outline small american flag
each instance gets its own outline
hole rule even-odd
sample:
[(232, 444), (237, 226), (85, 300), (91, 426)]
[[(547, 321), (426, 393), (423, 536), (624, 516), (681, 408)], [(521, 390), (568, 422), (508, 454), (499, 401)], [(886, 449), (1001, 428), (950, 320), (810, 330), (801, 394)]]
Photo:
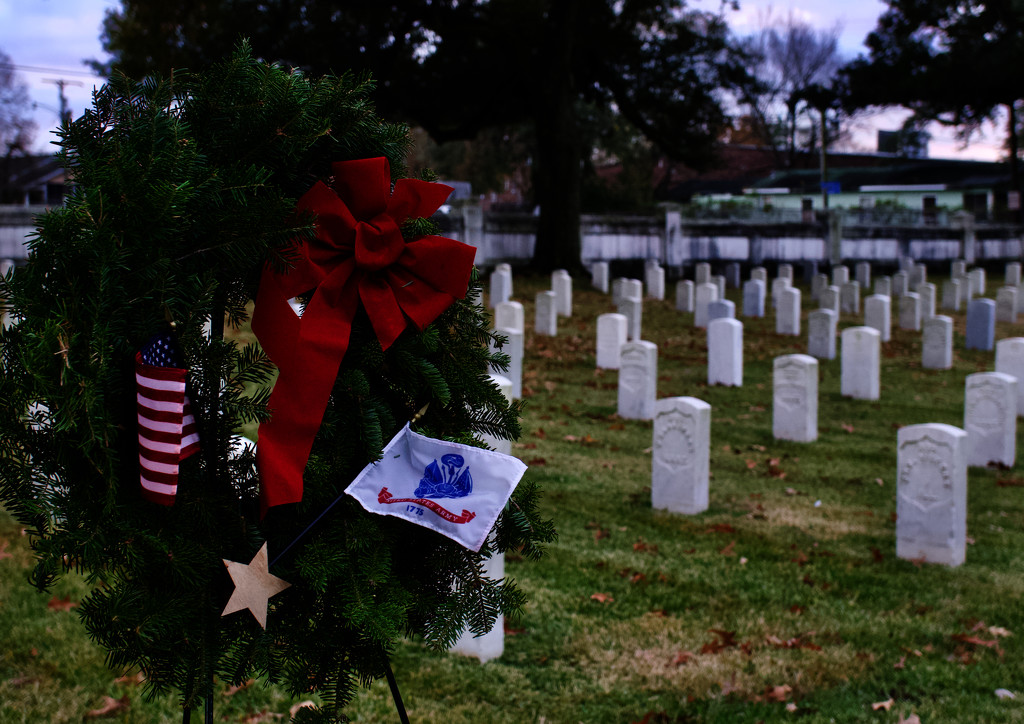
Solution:
[(160, 334), (153, 337), (136, 355), (137, 409), (138, 413), (140, 477), (143, 497), (150, 501), (172, 506), (176, 495), (180, 462), (200, 449), (196, 423), (186, 391), (186, 370), (181, 367), (180, 357), (170, 334)]

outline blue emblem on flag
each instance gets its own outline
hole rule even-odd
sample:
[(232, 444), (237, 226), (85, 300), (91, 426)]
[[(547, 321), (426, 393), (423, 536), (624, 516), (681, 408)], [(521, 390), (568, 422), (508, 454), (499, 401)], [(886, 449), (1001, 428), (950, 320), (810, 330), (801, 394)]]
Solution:
[(472, 493), (473, 485), (472, 477), (468, 465), (463, 470), (464, 460), (463, 455), (455, 454), (446, 454), (441, 457), (441, 466), (436, 459), (426, 466), (422, 477), (414, 493), (416, 498), (455, 498), (466, 497)]

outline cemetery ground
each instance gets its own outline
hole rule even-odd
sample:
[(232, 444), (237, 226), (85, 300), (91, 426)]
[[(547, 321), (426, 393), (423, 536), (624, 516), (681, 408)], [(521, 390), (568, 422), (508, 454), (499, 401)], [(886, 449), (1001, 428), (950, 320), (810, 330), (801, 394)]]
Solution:
[[(963, 426), (964, 377), (994, 368), (994, 352), (964, 351), (964, 313), (940, 312), (955, 317), (954, 369), (922, 370), (920, 333), (893, 328), (892, 341), (883, 344), (880, 401), (841, 398), (839, 359), (820, 361), (819, 436), (815, 443), (776, 441), (772, 436), (772, 359), (807, 350), (806, 313), (815, 307), (804, 284), (804, 334), (793, 337), (775, 335), (773, 317), (744, 319), (743, 387), (707, 387), (705, 334), (669, 300), (644, 302), (642, 338), (658, 344), (658, 397), (693, 396), (712, 405), (710, 510), (691, 516), (652, 511), (650, 497), (652, 423), (616, 417), (617, 371), (595, 371), (596, 315), (614, 310), (611, 299), (577, 277), (572, 318), (561, 318), (556, 338), (533, 334), (533, 299), (551, 279), (516, 276), (514, 298), (526, 306), (523, 437), (512, 448), (546, 492), (542, 505), (560, 533), (539, 562), (506, 555), (506, 575), (516, 579), (530, 600), (521, 619), (505, 622), (505, 653), (487, 664), (408, 641), (397, 647), (392, 664), (413, 723), (545, 722), (1024, 722), (1024, 469), (970, 468), (968, 487), (967, 561), (957, 569), (895, 558), (896, 436), (898, 427), (922, 422)], [(136, 675), (111, 672), (75, 617), (75, 604), (87, 591), (83, 581), (69, 578), (42, 595), (25, 581), (32, 560), (27, 539), (10, 516), (0, 511), (0, 722), (177, 722), (182, 718), (173, 696), (148, 701)], [(220, 684), (215, 709), (218, 722), (287, 722), (289, 709), (303, 700), (257, 682), (238, 688)], [(358, 695), (347, 712), (354, 721), (398, 722), (387, 684), (380, 680)], [(1024, 326), (999, 322), (996, 339), (1024, 334)], [(842, 315), (839, 328), (861, 324), (862, 316)], [(727, 293), (742, 308), (739, 290)]]

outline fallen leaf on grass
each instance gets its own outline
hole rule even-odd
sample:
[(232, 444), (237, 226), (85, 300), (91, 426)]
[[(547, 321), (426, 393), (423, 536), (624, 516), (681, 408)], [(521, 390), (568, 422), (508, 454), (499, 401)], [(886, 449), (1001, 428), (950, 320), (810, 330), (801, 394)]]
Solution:
[(248, 680), (239, 685), (233, 685), (228, 688), (225, 692), (224, 696), (232, 696), (237, 693), (245, 690), (252, 686), (254, 679), (248, 679)]
[(703, 532), (708, 533), (735, 533), (734, 527), (727, 523), (718, 523), (710, 526)]
[(503, 630), (504, 634), (508, 636), (519, 635), (524, 634), (526, 631), (525, 627), (517, 628), (512, 627), (507, 619), (503, 619)]
[(36, 677), (17, 677), (6, 680), (6, 683), (14, 688), (22, 688), (30, 685), (34, 685), (40, 682), (40, 679)]
[(906, 718), (900, 718), (897, 724), (921, 724), (920, 718), (916, 714), (912, 713)]
[(58, 611), (69, 611), (78, 605), (76, 602), (71, 601), (70, 596), (63, 599), (53, 596), (47, 604), (47, 609)]
[(125, 685), (137, 685), (143, 683), (145, 680), (145, 676), (143, 672), (140, 671), (133, 675), (129, 674), (125, 675), (116, 679), (115, 678), (115, 683)]
[(748, 469), (752, 469), (756, 467), (758, 461), (747, 459), (745, 462)]
[(715, 654), (725, 649), (739, 646), (735, 639), (736, 632), (719, 629), (711, 629), (708, 631), (717, 637), (712, 641), (703, 645), (701, 652), (703, 654)]
[(719, 554), (727, 556), (731, 556), (735, 555), (734, 549), (736, 544), (736, 540), (733, 540), (723, 548), (724, 549), (719, 550)]
[(678, 666), (687, 664), (695, 655), (689, 651), (683, 651), (676, 654), (671, 661), (671, 665)]
[(530, 460), (525, 463), (529, 466), (541, 466), (546, 465), (546, 459), (541, 457), (537, 457), (539, 458), (534, 458)]
[(7, 551), (8, 546), (8, 542), (6, 539), (0, 542), (0, 560), (13, 557), (13, 555)]
[(798, 705), (792, 702), (788, 702), (790, 703), (787, 703), (785, 709), (789, 712), (796, 712), (798, 709)]
[(128, 708), (130, 704), (129, 697), (126, 695), (118, 699), (108, 696), (104, 696), (103, 703), (99, 708), (88, 711), (85, 715), (85, 719), (91, 719), (108, 717), (113, 716)]
[(850, 424), (844, 423), (843, 423), (839, 426), (846, 432), (852, 434), (854, 431), (854, 426)]
[(993, 635), (999, 637), (1009, 637), (1013, 635), (1010, 631), (1004, 628), (995, 626), (991, 626), (986, 630)]
[(592, 600), (598, 601), (600, 603), (609, 603), (614, 601), (614, 598), (610, 594), (604, 593), (595, 593), (590, 596), (591, 601)]
[(888, 700), (871, 704), (872, 711), (878, 711), (880, 710), (889, 711), (895, 702), (893, 698), (888, 699)]
[(765, 700), (769, 701), (784, 702), (792, 691), (792, 687), (788, 685), (780, 685), (776, 686), (767, 686), (764, 693)]

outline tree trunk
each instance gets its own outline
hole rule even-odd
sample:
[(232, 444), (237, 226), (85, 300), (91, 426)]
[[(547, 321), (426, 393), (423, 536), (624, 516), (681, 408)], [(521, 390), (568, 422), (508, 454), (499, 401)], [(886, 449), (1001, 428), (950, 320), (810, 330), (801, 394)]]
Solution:
[(580, 227), (582, 153), (575, 107), (577, 93), (572, 72), (575, 23), (578, 0), (559, 0), (550, 4), (550, 18), (546, 42), (550, 72), (546, 82), (545, 103), (538, 108), (534, 119), (537, 142), (537, 152), (533, 173), (535, 200), (540, 207), (533, 267), (540, 272), (561, 268), (574, 272), (582, 270)]
[[(1012, 101), (1007, 104), (1008, 115), (1007, 130), (1007, 143), (1009, 155), (1010, 183), (1012, 191), (1021, 192), (1019, 164), (1018, 151), (1019, 153), (1019, 140), (1017, 132), (1017, 125), (1015, 107), (1015, 101)], [(1014, 221), (1020, 221), (1022, 214), (1022, 209), (1018, 209), (1015, 213)]]

